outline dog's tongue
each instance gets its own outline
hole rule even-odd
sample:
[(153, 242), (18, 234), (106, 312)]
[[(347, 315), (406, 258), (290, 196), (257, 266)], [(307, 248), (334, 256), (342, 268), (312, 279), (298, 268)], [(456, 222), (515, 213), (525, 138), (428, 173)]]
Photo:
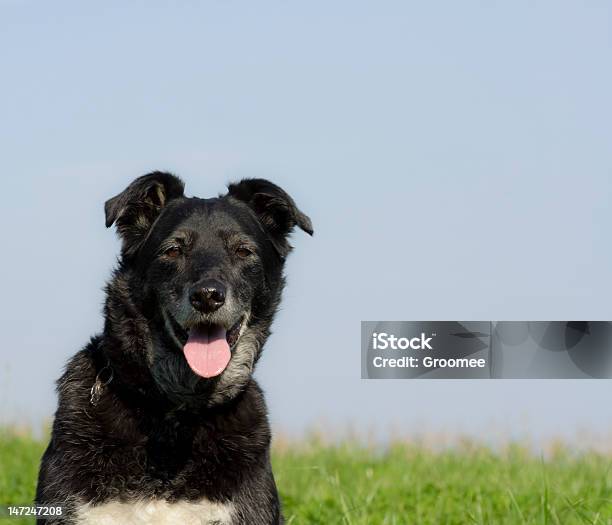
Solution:
[(190, 330), (189, 336), (187, 342), (184, 347), (184, 354), (187, 361), (192, 370), (197, 374), (205, 378), (210, 378), (219, 375), (227, 366), (231, 357), (229, 345), (226, 339), (226, 330), (218, 326), (204, 327), (195, 327)]

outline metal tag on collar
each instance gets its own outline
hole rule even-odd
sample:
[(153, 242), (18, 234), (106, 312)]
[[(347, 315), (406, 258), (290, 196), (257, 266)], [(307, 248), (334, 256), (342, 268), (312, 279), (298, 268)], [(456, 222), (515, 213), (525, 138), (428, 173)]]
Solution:
[[(104, 367), (103, 367), (97, 375), (94, 383), (90, 391), (90, 403), (92, 406), (96, 406), (100, 399), (103, 392), (104, 387), (108, 385), (112, 381), (114, 374), (113, 370), (109, 363)], [(105, 375), (109, 375), (107, 379), (103, 379)]]

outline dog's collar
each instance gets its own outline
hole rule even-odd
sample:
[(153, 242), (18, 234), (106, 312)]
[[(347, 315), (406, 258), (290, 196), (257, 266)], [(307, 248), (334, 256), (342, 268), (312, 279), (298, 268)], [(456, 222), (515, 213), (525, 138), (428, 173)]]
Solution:
[(93, 407), (97, 405), (101, 397), (104, 388), (113, 380), (114, 376), (114, 372), (108, 361), (107, 361), (106, 365), (100, 370), (96, 376), (95, 381), (90, 391), (90, 403)]

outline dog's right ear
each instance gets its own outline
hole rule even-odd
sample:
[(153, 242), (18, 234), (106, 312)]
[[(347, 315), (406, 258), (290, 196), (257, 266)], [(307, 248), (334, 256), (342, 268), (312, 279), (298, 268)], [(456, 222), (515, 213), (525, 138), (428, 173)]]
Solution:
[(172, 200), (183, 196), (184, 184), (179, 178), (169, 173), (161, 172), (153, 172), (136, 179), (121, 193), (105, 202), (106, 227), (110, 227), (115, 223), (119, 235), (123, 241), (122, 252), (123, 256), (135, 253), (146, 236), (151, 226), (163, 208)]

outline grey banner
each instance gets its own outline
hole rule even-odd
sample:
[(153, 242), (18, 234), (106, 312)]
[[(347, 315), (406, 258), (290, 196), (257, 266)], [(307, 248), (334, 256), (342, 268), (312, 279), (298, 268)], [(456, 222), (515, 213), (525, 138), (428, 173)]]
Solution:
[(362, 361), (361, 377), (365, 379), (409, 379), (413, 378), (438, 379), (536, 378), (540, 379), (585, 378), (612, 378), (612, 321), (568, 321), (504, 322), (482, 321), (475, 322), (429, 321), (363, 321), (361, 328)]

